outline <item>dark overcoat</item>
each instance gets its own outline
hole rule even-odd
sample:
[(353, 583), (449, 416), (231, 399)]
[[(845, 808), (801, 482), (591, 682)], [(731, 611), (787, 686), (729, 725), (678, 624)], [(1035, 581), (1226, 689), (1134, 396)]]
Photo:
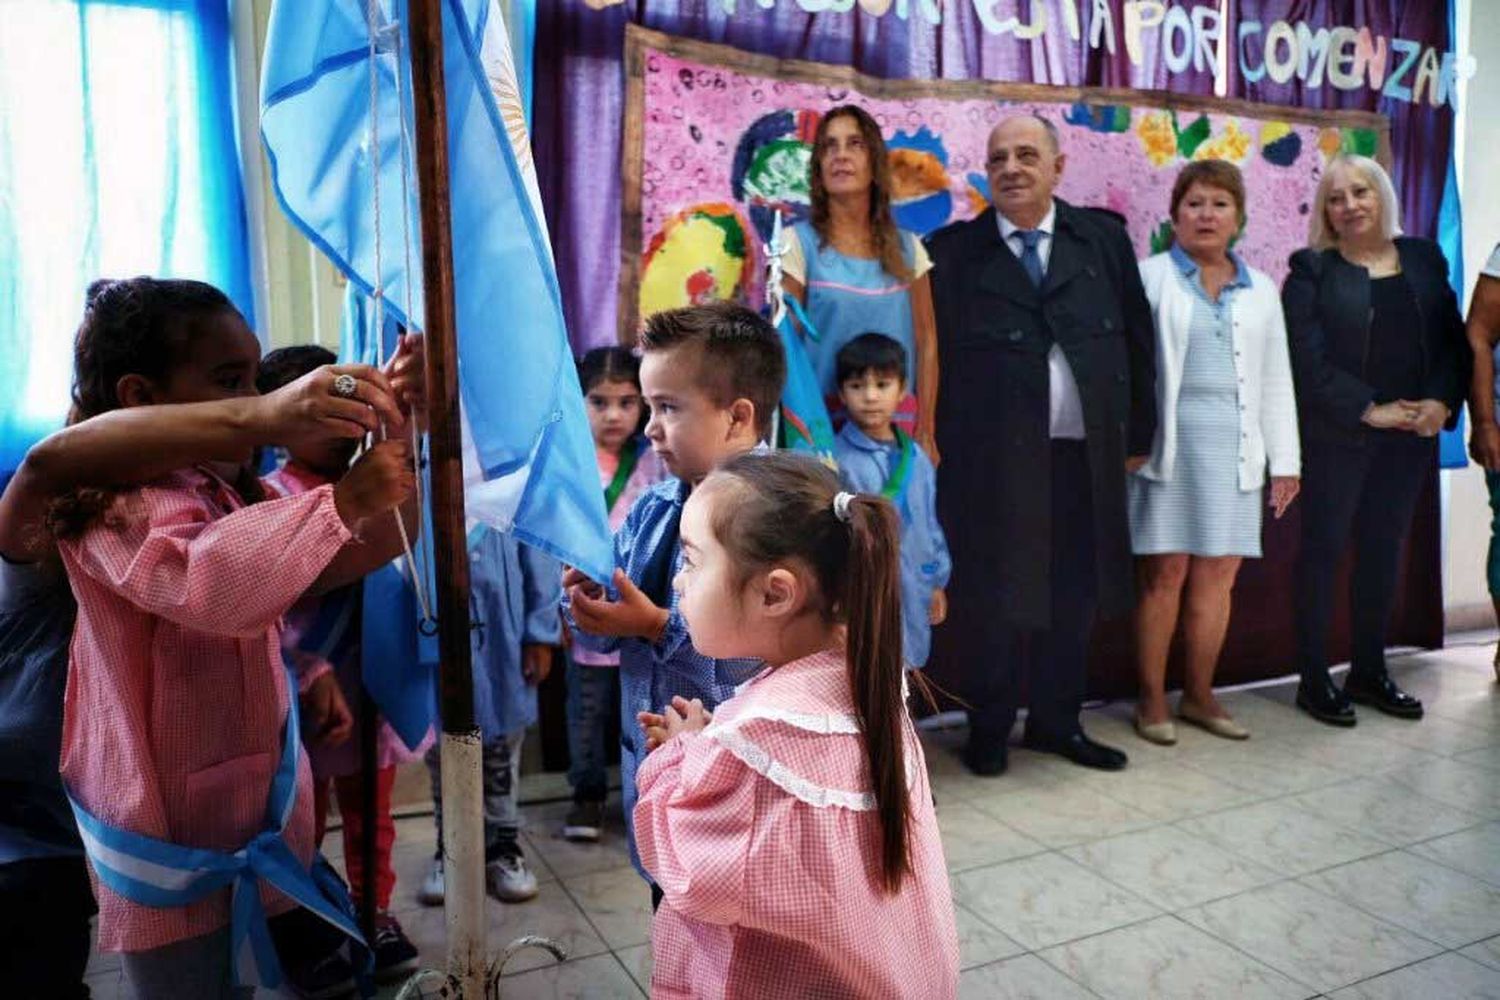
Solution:
[(1051, 620), (1050, 581), (1053, 501), (1050, 488), (1049, 385), (1048, 351), (1057, 342), (1071, 365), (1081, 396), (1090, 469), (1099, 608), (1106, 616), (1125, 612), (1133, 603), (1133, 569), (1126, 509), (1126, 458), (1149, 454), (1156, 427), (1153, 317), (1139, 277), (1134, 251), (1122, 226), (1100, 214), (1056, 201), (1055, 225), (1045, 282), (1036, 289), (1000, 236), (993, 207), (971, 221), (953, 224), (931, 235), (932, 281), (941, 367), (937, 436), (942, 455), (938, 483), (939, 510), (953, 555), (954, 578), (949, 591), (956, 611), (1000, 616), (1017, 629), (1047, 629)]

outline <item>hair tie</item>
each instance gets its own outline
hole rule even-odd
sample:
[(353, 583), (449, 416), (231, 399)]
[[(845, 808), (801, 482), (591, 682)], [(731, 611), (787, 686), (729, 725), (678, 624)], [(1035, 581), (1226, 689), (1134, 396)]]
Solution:
[(847, 492), (839, 492), (834, 497), (832, 503), (833, 512), (838, 520), (846, 524), (851, 521), (850, 505), (856, 498), (855, 494)]

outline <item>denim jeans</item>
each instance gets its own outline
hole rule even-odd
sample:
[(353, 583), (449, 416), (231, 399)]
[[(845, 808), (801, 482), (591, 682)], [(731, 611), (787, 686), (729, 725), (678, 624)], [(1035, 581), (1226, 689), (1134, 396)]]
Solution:
[(566, 664), (568, 740), (570, 759), (568, 778), (577, 802), (603, 802), (607, 795), (606, 748), (606, 730), (610, 717), (619, 711), (618, 667), (597, 667), (578, 663), (569, 656)]

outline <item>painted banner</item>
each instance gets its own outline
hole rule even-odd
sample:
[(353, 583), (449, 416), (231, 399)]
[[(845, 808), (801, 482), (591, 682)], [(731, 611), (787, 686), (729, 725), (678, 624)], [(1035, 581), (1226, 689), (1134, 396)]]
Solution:
[(1067, 159), (1058, 195), (1071, 203), (1108, 209), (1122, 215), (1141, 258), (1166, 248), (1171, 187), (1182, 164), (1194, 159), (1221, 158), (1240, 166), (1247, 186), (1247, 223), (1235, 246), (1248, 262), (1280, 282), (1292, 252), (1306, 244), (1309, 211), (1324, 164), (1338, 151), (1354, 151), (1389, 161), (1389, 120), (1374, 113), (1301, 109), (1150, 91), (965, 81), (894, 81), (865, 77), (845, 67), (770, 58), (632, 27), (627, 28), (627, 111), (623, 157), (621, 337), (630, 341), (641, 314), (721, 297), (762, 305), (764, 248), (776, 208), (793, 220), (807, 215), (810, 144), (820, 115), (838, 104), (859, 103), (879, 121), (890, 150), (897, 224), (923, 235), (981, 212), (989, 202), (984, 163), (987, 134), (1000, 118), (1024, 109), (1056, 123)]

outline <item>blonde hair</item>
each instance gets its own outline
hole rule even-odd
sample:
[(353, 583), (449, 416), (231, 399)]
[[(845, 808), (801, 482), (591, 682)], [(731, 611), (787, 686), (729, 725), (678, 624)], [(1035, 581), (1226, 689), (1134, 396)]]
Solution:
[(1389, 241), (1402, 234), (1400, 223), (1400, 209), (1394, 185), (1384, 168), (1376, 161), (1368, 157), (1352, 154), (1338, 154), (1328, 163), (1318, 186), (1309, 220), (1309, 245), (1314, 249), (1320, 250), (1336, 247), (1339, 238), (1327, 218), (1327, 201), (1334, 174), (1340, 170), (1354, 170), (1375, 188), (1380, 204), (1383, 235)]

